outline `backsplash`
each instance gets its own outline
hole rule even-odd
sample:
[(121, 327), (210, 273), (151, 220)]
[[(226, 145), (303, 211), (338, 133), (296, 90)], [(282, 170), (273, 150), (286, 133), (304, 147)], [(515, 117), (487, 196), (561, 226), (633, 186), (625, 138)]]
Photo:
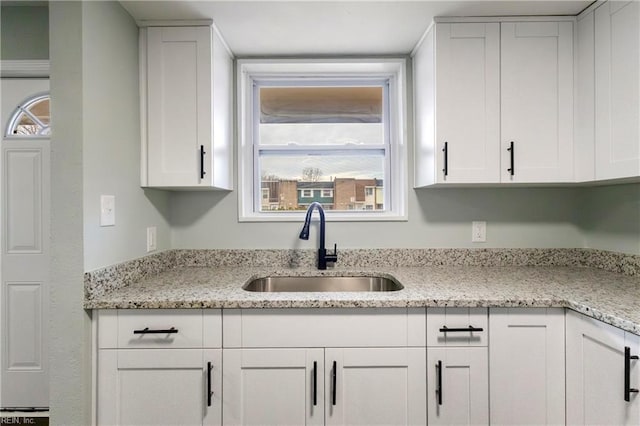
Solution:
[[(485, 266), (489, 267), (512, 266), (567, 266), (590, 267), (628, 275), (640, 275), (640, 256), (592, 249), (344, 249), (339, 252), (338, 266), (342, 268), (391, 267), (460, 266)], [(118, 288), (124, 287), (145, 277), (178, 267), (238, 267), (247, 266), (284, 268), (316, 268), (316, 250), (237, 249), (190, 250), (176, 249), (162, 252), (88, 272), (84, 274), (85, 298), (90, 299)]]

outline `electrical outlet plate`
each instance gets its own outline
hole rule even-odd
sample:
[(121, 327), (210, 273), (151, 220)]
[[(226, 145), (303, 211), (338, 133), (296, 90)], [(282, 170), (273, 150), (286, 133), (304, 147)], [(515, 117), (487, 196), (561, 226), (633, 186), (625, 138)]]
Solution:
[(156, 229), (155, 225), (147, 228), (147, 252), (151, 252), (157, 250), (157, 240)]
[(486, 221), (472, 221), (472, 242), (486, 242)]
[(100, 227), (111, 226), (115, 226), (115, 195), (101, 195), (100, 200)]

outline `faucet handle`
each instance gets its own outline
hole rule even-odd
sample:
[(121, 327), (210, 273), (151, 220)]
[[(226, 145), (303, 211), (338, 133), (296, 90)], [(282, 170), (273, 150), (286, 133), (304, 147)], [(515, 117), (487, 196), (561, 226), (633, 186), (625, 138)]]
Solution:
[(325, 260), (328, 262), (337, 262), (337, 244), (334, 244), (334, 252), (331, 254), (326, 254), (325, 256)]

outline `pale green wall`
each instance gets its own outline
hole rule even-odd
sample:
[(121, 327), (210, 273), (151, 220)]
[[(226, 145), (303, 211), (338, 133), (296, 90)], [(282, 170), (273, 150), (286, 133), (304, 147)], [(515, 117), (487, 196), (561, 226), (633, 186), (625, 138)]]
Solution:
[(2, 5), (0, 12), (0, 59), (5, 60), (49, 59), (49, 13), (48, 6), (44, 5), (33, 6), (26, 2), (19, 6), (10, 6)]
[(90, 425), (91, 368), (90, 323), (88, 315), (82, 308), (84, 296), (83, 281), (83, 216), (82, 203), (83, 181), (82, 161), (83, 151), (83, 114), (82, 95), (83, 85), (82, 62), (82, 2), (52, 2), (50, 10), (51, 73), (50, 90), (53, 99), (51, 113), (55, 128), (51, 140), (51, 167), (52, 171), (51, 188), (51, 272), (49, 341), (50, 345), (50, 424), (55, 425)]
[[(582, 236), (574, 221), (574, 207), (576, 203), (576, 190), (564, 188), (522, 188), (486, 189), (425, 189), (409, 191), (409, 220), (405, 222), (330, 222), (327, 227), (327, 243), (332, 245), (335, 241), (342, 248), (425, 247), (581, 247)], [(173, 248), (315, 248), (314, 240), (306, 242), (297, 238), (302, 223), (239, 223), (237, 212), (237, 193), (173, 193), (171, 199), (171, 222), (173, 234)], [(474, 219), (487, 221), (487, 244), (471, 243), (471, 223)]]
[[(139, 131), (137, 26), (118, 2), (52, 2), (50, 6), (51, 74), (52, 117), (54, 129), (52, 139), (52, 262), (50, 342), (51, 384), (51, 424), (86, 425), (91, 423), (91, 335), (89, 314), (82, 309), (84, 294), (83, 271), (143, 256), (145, 252), (146, 225), (157, 225), (159, 249), (169, 248), (168, 193), (159, 191), (143, 191), (139, 185), (140, 138)], [(99, 194), (116, 195), (116, 227), (99, 227)]]
[[(86, 2), (83, 6), (83, 76), (84, 134), (83, 157), (84, 183), (84, 267), (87, 271), (146, 255), (146, 226), (157, 226), (157, 244), (159, 250), (170, 248), (170, 233), (168, 221), (169, 192), (154, 190), (143, 190), (140, 186), (140, 131), (138, 53), (138, 29), (133, 18), (116, 2)], [(99, 227), (100, 194), (116, 196), (116, 225), (111, 227)]]
[(576, 221), (579, 225), (584, 238), (584, 247), (615, 251), (634, 254), (640, 254), (640, 182), (635, 184), (615, 185), (580, 189), (580, 201), (576, 210)]

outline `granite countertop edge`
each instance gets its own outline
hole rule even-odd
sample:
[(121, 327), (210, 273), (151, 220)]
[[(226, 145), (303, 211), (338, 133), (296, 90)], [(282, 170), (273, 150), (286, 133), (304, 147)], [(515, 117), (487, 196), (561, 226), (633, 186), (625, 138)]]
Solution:
[[(568, 308), (640, 336), (640, 276), (630, 276), (584, 267), (468, 267), (444, 267), (408, 267), (382, 268), (378, 270), (336, 269), (321, 271), (309, 268), (283, 269), (274, 268), (202, 267), (186, 267), (173, 269), (150, 276), (122, 288), (106, 291), (85, 299), (84, 309), (195, 309), (218, 308), (228, 309), (249, 308), (401, 308), (446, 307), (545, 307)], [(362, 292), (254, 293), (243, 290), (242, 285), (256, 278), (270, 276), (313, 276), (318, 275), (343, 276), (347, 275), (382, 276), (391, 277), (403, 285), (405, 289), (395, 292)]]

